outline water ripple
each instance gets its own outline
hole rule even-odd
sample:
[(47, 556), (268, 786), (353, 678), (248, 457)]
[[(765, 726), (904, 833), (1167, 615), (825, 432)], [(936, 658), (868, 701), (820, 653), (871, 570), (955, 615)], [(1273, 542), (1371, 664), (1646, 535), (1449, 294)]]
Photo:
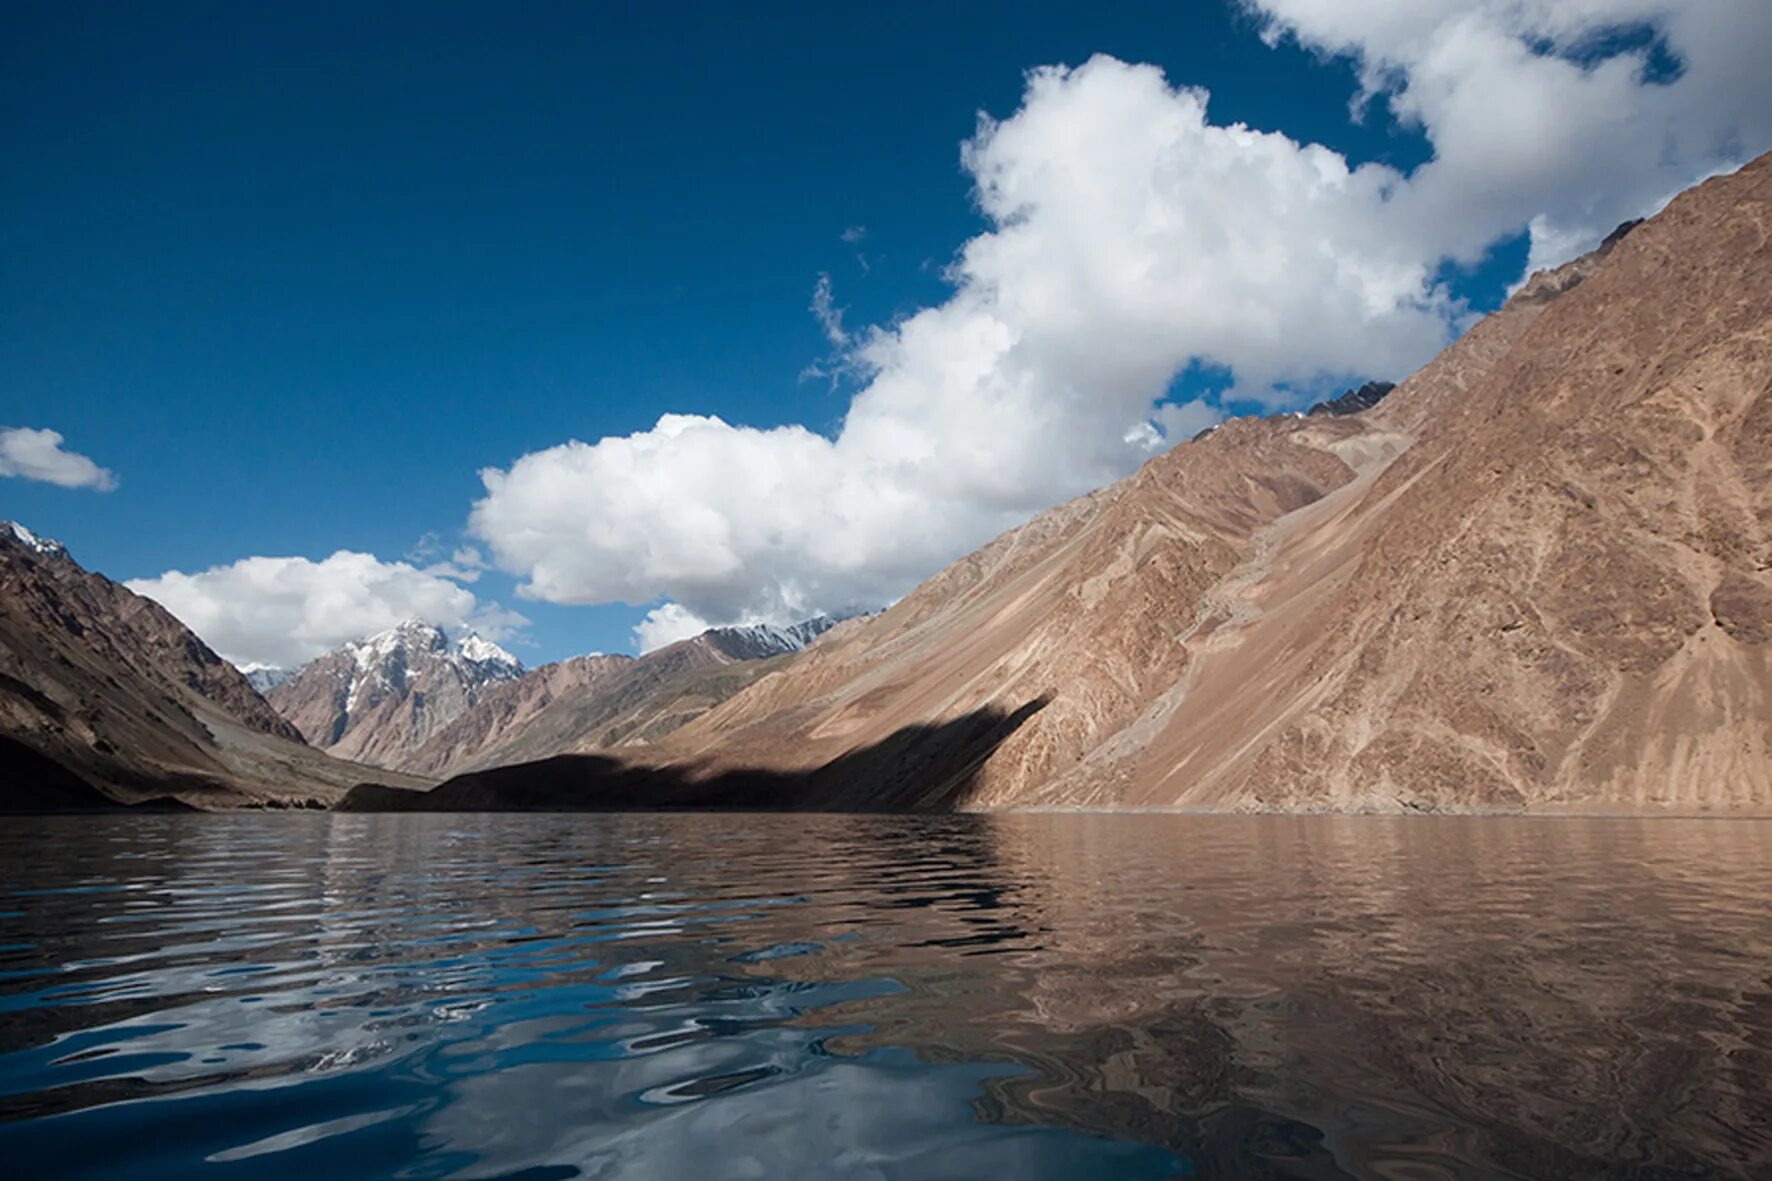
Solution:
[(1764, 1177), (1772, 1166), (1772, 824), (1140, 817), (382, 817), (287, 815), (12, 821), (0, 841), (0, 1155), (28, 1176), (475, 1177)]

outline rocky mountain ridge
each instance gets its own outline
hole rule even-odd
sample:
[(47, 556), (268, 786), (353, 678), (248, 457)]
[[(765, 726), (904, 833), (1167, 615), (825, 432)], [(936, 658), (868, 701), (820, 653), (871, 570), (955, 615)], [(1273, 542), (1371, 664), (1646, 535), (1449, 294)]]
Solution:
[(1355, 389), (1351, 389), (1336, 397), (1312, 405), (1306, 412), (1306, 416), (1329, 415), (1335, 416), (1358, 413), (1374, 407), (1396, 388), (1395, 382), (1371, 381)]
[(157, 800), (221, 808), (256, 802), (329, 801), (353, 784), (370, 780), (417, 785), (420, 780), (388, 776), (327, 758), (302, 744), (299, 734), (256, 693), (246, 679), (160, 606), (79, 565), (65, 548), (11, 521), (0, 525), (0, 810), (101, 806)]

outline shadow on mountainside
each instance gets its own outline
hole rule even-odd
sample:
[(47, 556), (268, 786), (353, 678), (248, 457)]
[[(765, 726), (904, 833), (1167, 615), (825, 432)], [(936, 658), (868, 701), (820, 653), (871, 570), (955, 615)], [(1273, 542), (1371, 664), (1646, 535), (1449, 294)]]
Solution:
[(140, 777), (140, 788), (145, 797), (134, 802), (110, 796), (55, 759), (7, 735), (0, 735), (0, 813), (54, 813), (126, 810), (134, 812), (167, 811), (189, 811), (188, 807), (167, 793), (187, 785), (173, 778)]
[(334, 808), (341, 811), (767, 810), (798, 811), (947, 811), (963, 807), (971, 797), (984, 762), (1013, 733), (1051, 700), (1044, 695), (1011, 712), (990, 706), (945, 722), (906, 726), (878, 744), (844, 754), (819, 767), (803, 771), (738, 768), (711, 770), (704, 764), (648, 765), (601, 754), (566, 755), (457, 776), (426, 792), (364, 784), (353, 788)]

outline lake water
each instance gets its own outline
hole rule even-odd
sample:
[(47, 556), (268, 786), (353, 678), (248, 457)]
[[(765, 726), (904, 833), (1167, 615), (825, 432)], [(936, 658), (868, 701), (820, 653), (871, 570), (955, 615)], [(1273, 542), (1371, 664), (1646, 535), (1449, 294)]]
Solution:
[(1772, 823), (1029, 815), (1000, 817), (267, 815), (6, 819), (0, 841), (0, 1169), (16, 1177), (780, 1178), (785, 1177), (1772, 1178)]

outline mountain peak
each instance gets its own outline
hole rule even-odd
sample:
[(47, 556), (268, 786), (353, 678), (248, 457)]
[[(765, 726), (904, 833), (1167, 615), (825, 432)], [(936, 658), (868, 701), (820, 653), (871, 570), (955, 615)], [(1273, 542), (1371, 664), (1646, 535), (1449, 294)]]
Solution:
[(495, 643), (473, 632), (469, 632), (462, 635), (454, 644), (454, 650), (467, 660), (477, 664), (492, 663), (521, 668), (521, 662), (514, 656)]
[(441, 628), (417, 618), (407, 618), (386, 629), (346, 643), (344, 647), (352, 649), (361, 648), (385, 648), (397, 644), (409, 644), (415, 641), (427, 643), (445, 643), (445, 635)]
[(502, 647), (472, 631), (467, 631), (452, 639), (446, 629), (417, 618), (408, 618), (385, 630), (345, 644), (339, 651), (348, 652), (363, 666), (385, 658), (397, 651), (447, 652), (476, 665), (489, 664), (509, 667), (521, 671), (521, 662)]
[(452, 639), (442, 627), (411, 617), (381, 632), (347, 643), (271, 683), (265, 693), (273, 705), (315, 745), (341, 755), (383, 765), (396, 763), (434, 732), (474, 704), (489, 686), (518, 679), (525, 671), (521, 662), (496, 644), (470, 631)]
[(263, 695), (291, 676), (291, 670), (277, 666), (253, 662), (239, 666), (239, 670), (245, 677), (254, 690)]
[(38, 535), (18, 521), (0, 521), (0, 536), (10, 536), (13, 540), (35, 553), (43, 556), (65, 558), (69, 557), (68, 550), (61, 542)]
[(784, 626), (763, 623), (714, 628), (703, 633), (707, 640), (733, 658), (742, 660), (759, 659), (801, 650), (841, 620), (822, 615), (801, 622)]

